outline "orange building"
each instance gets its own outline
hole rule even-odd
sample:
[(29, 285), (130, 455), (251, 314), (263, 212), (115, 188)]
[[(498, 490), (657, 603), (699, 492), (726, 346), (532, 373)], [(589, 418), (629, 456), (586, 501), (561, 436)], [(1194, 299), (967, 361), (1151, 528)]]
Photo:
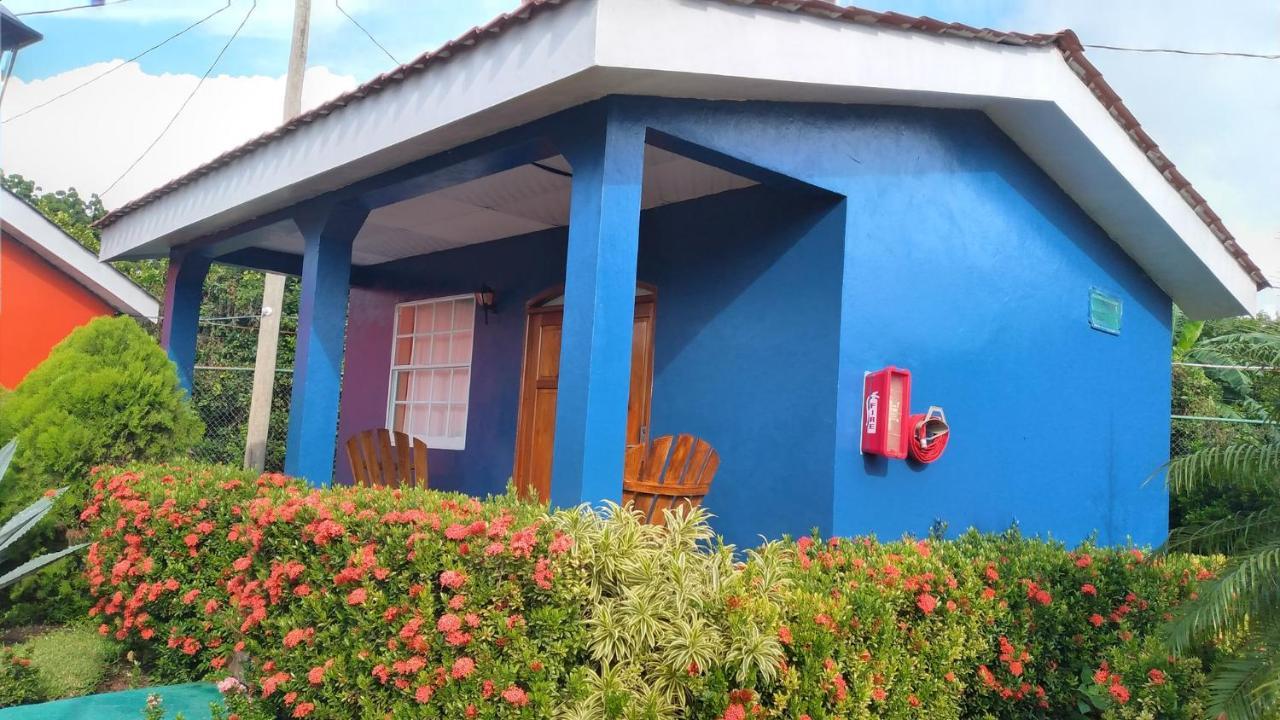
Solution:
[(153, 322), (159, 313), (156, 299), (115, 269), (101, 261), (38, 211), (8, 191), (0, 191), (0, 386), (12, 389), (71, 331), (98, 316), (128, 314)]

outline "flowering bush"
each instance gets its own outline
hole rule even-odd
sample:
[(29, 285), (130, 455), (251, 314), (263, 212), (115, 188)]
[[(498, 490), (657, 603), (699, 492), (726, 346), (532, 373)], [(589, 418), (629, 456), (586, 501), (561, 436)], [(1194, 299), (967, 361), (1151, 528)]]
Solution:
[(1016, 536), (968, 534), (955, 541), (804, 538), (762, 545), (738, 561), (732, 548), (715, 545), (703, 514), (669, 518), (666, 528), (646, 527), (625, 511), (553, 513), (505, 498), (484, 501), (424, 490), (310, 489), (283, 477), (214, 470), (144, 469), (96, 474), (94, 496), (82, 515), (92, 536), (88, 574), (100, 630), (148, 651), (161, 676), (221, 679), (239, 704), (282, 717), (695, 718), (700, 720), (905, 718), (1202, 718), (1203, 679), (1198, 658), (1171, 660), (1158, 646), (1153, 631), (1213, 570), (1191, 556), (1149, 559), (1136, 550), (1063, 547)]
[(10, 647), (2, 647), (0, 651), (0, 708), (23, 704), (39, 702), (48, 699), (48, 690), (27, 654)]

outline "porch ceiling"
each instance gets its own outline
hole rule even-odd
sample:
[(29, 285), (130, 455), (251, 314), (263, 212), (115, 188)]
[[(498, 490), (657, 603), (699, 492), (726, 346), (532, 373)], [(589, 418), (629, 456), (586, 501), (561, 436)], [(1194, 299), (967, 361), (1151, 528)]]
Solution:
[[(572, 168), (564, 157), (557, 156), (532, 164), (525, 165), (382, 207), (371, 213), (353, 245), (353, 262), (358, 265), (371, 265), (568, 225)], [(653, 146), (646, 146), (642, 208), (646, 209), (755, 185), (752, 180)], [(247, 240), (251, 246), (293, 254), (303, 253), (303, 239), (291, 222), (283, 222), (264, 227)]]

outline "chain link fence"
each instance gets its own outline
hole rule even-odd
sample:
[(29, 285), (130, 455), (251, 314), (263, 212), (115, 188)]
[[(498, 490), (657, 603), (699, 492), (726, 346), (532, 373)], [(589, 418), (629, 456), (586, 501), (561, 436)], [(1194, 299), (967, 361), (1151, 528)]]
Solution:
[[(192, 452), (194, 458), (202, 462), (240, 466), (243, 462), (253, 382), (253, 367), (239, 367), (197, 366), (193, 378), (194, 383), (192, 401), (205, 426), (205, 435)], [(287, 417), (292, 385), (292, 371), (278, 369), (273, 387), (272, 410), (268, 438), (265, 470), (278, 471), (283, 469), (284, 440), (287, 429)]]
[(1280, 440), (1280, 424), (1269, 421), (1223, 417), (1181, 416), (1175, 415), (1171, 417), (1170, 457), (1179, 457), (1209, 448), (1245, 444), (1261, 444), (1274, 443)]
[(1272, 417), (1280, 384), (1280, 378), (1275, 368), (1178, 362), (1174, 362), (1174, 411), (1171, 417), (1170, 456), (1176, 458), (1210, 448), (1254, 444), (1273, 444), (1280, 440), (1280, 423)]
[[(240, 315), (202, 319), (197, 344), (198, 361), (193, 376), (192, 404), (206, 426), (204, 436), (192, 452), (193, 459), (201, 462), (239, 466), (243, 463), (252, 395), (258, 316)], [(278, 355), (266, 451), (265, 471), (283, 470), (285, 440), (292, 385), (292, 352), (287, 350)]]

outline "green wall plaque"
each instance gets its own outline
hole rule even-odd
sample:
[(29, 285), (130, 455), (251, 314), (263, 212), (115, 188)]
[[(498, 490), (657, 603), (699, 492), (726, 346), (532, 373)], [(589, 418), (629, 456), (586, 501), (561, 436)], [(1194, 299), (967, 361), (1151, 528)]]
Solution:
[(1089, 299), (1089, 323), (1092, 328), (1109, 334), (1120, 335), (1123, 305), (1121, 299), (1108, 294), (1096, 288), (1091, 288)]

